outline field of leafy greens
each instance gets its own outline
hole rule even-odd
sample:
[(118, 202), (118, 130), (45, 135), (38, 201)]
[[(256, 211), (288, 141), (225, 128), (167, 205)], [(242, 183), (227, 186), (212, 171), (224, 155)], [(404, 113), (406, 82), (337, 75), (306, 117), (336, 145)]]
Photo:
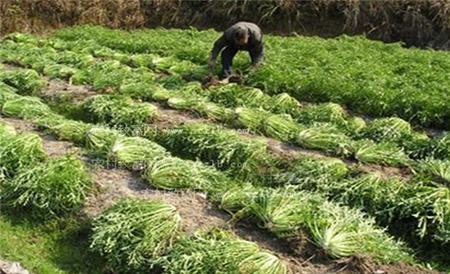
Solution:
[[(143, 30), (128, 32), (97, 27), (76, 27), (61, 30), (45, 38), (18, 33), (5, 36), (0, 44), (0, 116), (28, 121), (42, 132), (79, 147), (85, 155), (65, 155), (56, 157), (46, 152), (41, 135), (16, 131), (13, 126), (0, 121), (0, 200), (5, 220), (0, 223), (14, 234), (9, 222), (19, 213), (41, 226), (46, 222), (72, 222), (78, 219), (88, 197), (100, 195), (88, 165), (94, 160), (138, 175), (150, 189), (169, 191), (189, 190), (205, 194), (208, 201), (218, 209), (232, 216), (229, 226), (237, 222), (256, 228), (292, 248), (292, 253), (303, 247), (299, 242), (311, 242), (310, 252), (331, 262), (357, 257), (367, 258), (376, 265), (392, 265), (404, 263), (414, 266), (450, 270), (450, 133), (436, 129), (449, 129), (450, 109), (447, 91), (450, 81), (447, 74), (450, 58), (448, 53), (403, 48), (362, 39), (345, 37), (334, 39), (267, 36), (267, 60), (258, 70), (250, 73), (244, 83), (202, 87), (201, 81), (209, 75), (205, 64), (211, 43), (219, 34), (213, 31), (181, 30)], [(147, 273), (152, 270), (167, 273), (296, 273), (290, 262), (269, 248), (241, 237), (228, 228), (214, 227), (189, 233), (184, 230), (179, 208), (167, 202), (153, 199), (123, 197), (96, 216), (82, 219), (86, 226), (85, 247), (102, 266), (84, 271), (126, 273)], [(89, 92), (80, 95), (61, 90), (48, 94), (50, 83), (61, 80), (71, 86), (84, 86)], [(23, 259), (26, 266), (39, 273), (56, 273), (16, 253), (9, 254), (0, 247), (0, 255), (13, 260)], [(245, 71), (249, 63), (241, 54), (236, 62), (238, 70)], [(75, 270), (60, 269), (61, 273), (71, 273)], [(174, 116), (186, 119), (176, 123)]]

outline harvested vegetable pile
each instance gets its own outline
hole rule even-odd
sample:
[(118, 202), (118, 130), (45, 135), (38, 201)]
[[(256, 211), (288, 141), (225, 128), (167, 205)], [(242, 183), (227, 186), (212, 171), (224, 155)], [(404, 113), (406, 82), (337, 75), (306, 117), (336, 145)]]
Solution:
[(88, 193), (91, 187), (91, 181), (84, 165), (82, 162), (72, 157), (63, 157), (49, 160), (48, 162), (41, 163), (21, 172), (13, 180), (8, 180), (2, 184), (0, 193), (2, 197), (2, 204), (8, 207), (29, 211), (33, 214), (44, 217), (53, 217), (72, 212), (80, 208)]
[(33, 166), (43, 160), (47, 157), (44, 151), (41, 138), (35, 134), (27, 133), (15, 135), (12, 129), (3, 123), (1, 127), (2, 128), (0, 142), (0, 166), (3, 174), (9, 177), (13, 177), (21, 171)]
[(151, 201), (131, 199), (122, 199), (104, 212), (94, 220), (91, 249), (100, 253), (107, 258), (108, 263), (112, 269), (123, 272), (138, 271), (144, 271), (152, 268), (157, 258), (167, 252), (179, 232), (179, 228), (181, 219), (175, 208), (168, 204), (158, 201)]
[(168, 256), (162, 258), (162, 263), (165, 273), (177, 274), (180, 273), (203, 273), (201, 274), (214, 273), (267, 274), (285, 274), (289, 272), (285, 263), (271, 253), (261, 250), (256, 244), (239, 239), (236, 235), (219, 230), (211, 230), (213, 231), (201, 232), (193, 236), (180, 239), (174, 246)]
[(82, 107), (85, 109), (87, 115), (89, 115), (91, 121), (101, 123), (105, 123), (117, 127), (128, 128), (131, 132), (135, 126), (135, 128), (148, 122), (157, 115), (157, 109), (155, 106), (148, 103), (134, 103), (130, 98), (105, 95), (98, 95), (89, 98), (84, 102)]

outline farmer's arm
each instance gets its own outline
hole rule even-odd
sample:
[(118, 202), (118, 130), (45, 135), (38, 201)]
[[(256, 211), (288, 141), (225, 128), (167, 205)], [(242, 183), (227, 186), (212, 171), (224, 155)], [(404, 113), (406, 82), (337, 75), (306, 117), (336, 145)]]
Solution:
[(250, 39), (251, 43), (249, 52), (251, 57), (252, 65), (254, 67), (255, 67), (261, 63), (264, 57), (264, 47), (263, 34), (261, 30), (257, 25), (253, 24), (247, 24), (247, 27), (250, 35)]
[(263, 61), (264, 57), (264, 44), (263, 42), (259, 42), (250, 52), (252, 61), (252, 66), (256, 67), (257, 66)]
[(209, 61), (210, 66), (212, 62), (213, 65), (214, 64), (220, 51), (226, 46), (226, 40), (225, 35), (222, 35), (214, 44)]

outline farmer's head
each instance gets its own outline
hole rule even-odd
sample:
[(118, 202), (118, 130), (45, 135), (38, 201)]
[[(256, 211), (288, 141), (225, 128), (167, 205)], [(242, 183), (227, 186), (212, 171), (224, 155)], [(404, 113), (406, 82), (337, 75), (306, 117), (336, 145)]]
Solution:
[(238, 28), (235, 33), (235, 35), (234, 39), (236, 44), (241, 46), (247, 44), (248, 40), (248, 34), (246, 30), (241, 28)]

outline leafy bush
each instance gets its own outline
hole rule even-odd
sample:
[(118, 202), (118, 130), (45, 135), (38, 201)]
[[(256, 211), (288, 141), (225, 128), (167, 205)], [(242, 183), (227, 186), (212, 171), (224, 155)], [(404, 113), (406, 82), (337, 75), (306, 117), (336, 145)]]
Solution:
[(148, 273), (157, 258), (167, 252), (170, 248), (179, 231), (181, 219), (175, 207), (160, 201), (131, 199), (122, 199), (117, 202), (98, 216), (93, 223), (93, 232), (91, 245), (91, 249), (101, 254), (105, 257), (111, 268), (115, 271), (134, 273)]
[(2, 203), (6, 206), (18, 209), (25, 209), (30, 211), (38, 216), (47, 217), (54, 217), (79, 209), (87, 195), (91, 187), (91, 181), (83, 163), (73, 157), (65, 157), (55, 158), (45, 162), (32, 166), (28, 170), (24, 170), (17, 175), (14, 179), (4, 182), (1, 189)]

